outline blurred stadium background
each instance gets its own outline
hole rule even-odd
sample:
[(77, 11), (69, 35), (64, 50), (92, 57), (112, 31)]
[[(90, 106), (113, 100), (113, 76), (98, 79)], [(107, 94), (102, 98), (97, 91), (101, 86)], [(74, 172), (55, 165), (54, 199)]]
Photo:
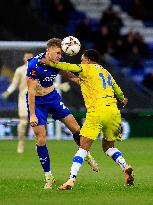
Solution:
[[(123, 126), (124, 134), (129, 137), (153, 137), (153, 131), (152, 127), (153, 121), (153, 32), (153, 0), (142, 0), (73, 0), (12, 0), (14, 1), (1, 0), (1, 5), (0, 20), (1, 18), (0, 31), (0, 94), (6, 90), (12, 79), (15, 69), (22, 64), (22, 56), (25, 51), (31, 51), (35, 54), (44, 51), (46, 41), (53, 37), (63, 38), (69, 35), (73, 35), (79, 39), (82, 45), (82, 49), (91, 48), (98, 49), (101, 54), (101, 64), (110, 71), (127, 96), (129, 100), (128, 106), (124, 109), (121, 108), (123, 119)], [(9, 120), (18, 119), (17, 108), (17, 91), (6, 100), (0, 99), (0, 138), (14, 138), (16, 135), (16, 125), (11, 123), (5, 123)], [(85, 115), (85, 109), (79, 87), (71, 83), (71, 90), (66, 93), (62, 93), (64, 103), (69, 107), (80, 124), (81, 124)], [(56, 134), (56, 125), (51, 123), (48, 126), (48, 135), (51, 139)], [(66, 61), (79, 63), (81, 52), (74, 57), (66, 57)], [(71, 133), (62, 126), (62, 136), (71, 140)], [(27, 134), (29, 138), (33, 137), (31, 131), (27, 129)], [(67, 80), (62, 78), (62, 82)]]

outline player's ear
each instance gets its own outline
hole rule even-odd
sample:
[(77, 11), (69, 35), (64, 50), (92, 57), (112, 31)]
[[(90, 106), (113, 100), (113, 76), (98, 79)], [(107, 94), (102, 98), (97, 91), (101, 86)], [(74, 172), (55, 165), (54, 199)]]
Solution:
[(89, 59), (87, 60), (88, 64), (92, 64), (92, 61)]

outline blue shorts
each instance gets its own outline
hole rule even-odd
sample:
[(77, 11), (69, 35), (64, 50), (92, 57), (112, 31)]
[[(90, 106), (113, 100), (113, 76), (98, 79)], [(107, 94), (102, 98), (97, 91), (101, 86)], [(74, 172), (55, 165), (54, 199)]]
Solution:
[[(51, 114), (53, 119), (56, 120), (60, 120), (58, 119), (64, 118), (70, 114), (71, 114), (69, 109), (63, 104), (61, 97), (58, 92), (54, 89), (52, 92), (46, 95), (42, 96), (36, 96), (35, 99), (35, 112), (38, 119), (38, 125), (45, 125), (47, 122), (48, 114)], [(28, 117), (30, 120), (30, 115), (28, 103), (27, 103), (28, 113)], [(28, 102), (28, 94), (26, 100)]]

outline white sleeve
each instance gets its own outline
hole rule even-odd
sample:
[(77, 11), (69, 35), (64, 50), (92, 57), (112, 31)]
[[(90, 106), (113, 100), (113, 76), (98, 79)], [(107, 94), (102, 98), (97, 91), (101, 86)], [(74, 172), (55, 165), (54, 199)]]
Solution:
[(7, 92), (10, 94), (18, 87), (20, 79), (20, 74), (18, 70), (16, 70), (11, 84), (10, 85), (7, 89)]

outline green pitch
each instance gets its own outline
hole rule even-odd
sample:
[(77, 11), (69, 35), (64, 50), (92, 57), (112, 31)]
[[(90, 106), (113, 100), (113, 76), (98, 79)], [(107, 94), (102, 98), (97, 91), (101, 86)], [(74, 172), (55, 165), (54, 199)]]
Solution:
[(117, 143), (117, 147), (121, 150), (124, 156), (133, 167), (135, 172), (135, 187), (125, 187), (123, 181), (123, 174), (119, 167), (108, 157), (104, 155), (101, 149), (100, 141), (96, 141), (92, 148), (92, 154), (100, 165), (101, 171), (98, 173), (93, 172), (85, 162), (79, 173), (74, 190), (58, 191), (57, 187), (68, 179), (72, 158), (77, 149), (73, 141), (48, 141), (48, 148), (50, 153), (52, 170), (56, 180), (53, 190), (47, 191), (43, 190), (44, 182), (44, 177), (35, 149), (34, 141), (26, 141), (25, 153), (21, 155), (16, 153), (16, 149), (17, 141), (0, 141), (0, 205), (87, 205), (132, 205), (136, 204), (141, 205), (153, 205), (153, 139), (131, 139), (123, 142)]

